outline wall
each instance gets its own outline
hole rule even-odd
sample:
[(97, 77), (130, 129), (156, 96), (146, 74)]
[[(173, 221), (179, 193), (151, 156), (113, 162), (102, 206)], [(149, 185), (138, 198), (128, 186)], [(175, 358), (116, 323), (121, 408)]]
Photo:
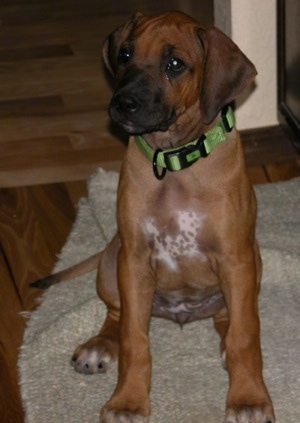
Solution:
[(238, 129), (248, 129), (274, 125), (278, 125), (277, 116), (277, 85), (276, 68), (277, 64), (276, 53), (276, 0), (214, 0), (215, 25), (227, 33), (255, 65), (257, 69), (258, 73), (254, 87), (236, 103), (237, 107), (236, 113), (237, 125)]

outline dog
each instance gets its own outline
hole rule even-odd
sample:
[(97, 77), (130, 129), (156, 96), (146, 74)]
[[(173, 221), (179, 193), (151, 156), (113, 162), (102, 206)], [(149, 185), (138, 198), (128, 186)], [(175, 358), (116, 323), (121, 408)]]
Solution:
[(275, 423), (272, 403), (263, 379), (258, 308), (258, 297), (261, 274), (261, 259), (255, 235), (256, 199), (246, 173), (240, 137), (234, 125), (234, 115), (230, 105), (254, 80), (256, 73), (254, 65), (227, 36), (215, 27), (206, 28), (190, 17), (180, 12), (165, 12), (148, 17), (138, 13), (108, 36), (103, 45), (104, 63), (114, 78), (116, 86), (109, 108), (109, 114), (130, 136), (120, 175), (117, 197), (117, 234), (102, 252), (75, 267), (34, 284), (41, 287), (75, 276), (98, 265), (97, 292), (107, 307), (107, 317), (98, 335), (76, 349), (71, 362), (75, 370), (82, 373), (100, 373), (108, 370), (110, 362), (118, 358), (118, 381), (111, 398), (101, 409), (101, 423), (147, 423), (150, 415), (151, 359), (148, 334), (151, 316), (168, 318), (182, 325), (195, 320), (211, 317), (220, 336), (220, 348), (223, 364), (230, 376), (224, 423)]

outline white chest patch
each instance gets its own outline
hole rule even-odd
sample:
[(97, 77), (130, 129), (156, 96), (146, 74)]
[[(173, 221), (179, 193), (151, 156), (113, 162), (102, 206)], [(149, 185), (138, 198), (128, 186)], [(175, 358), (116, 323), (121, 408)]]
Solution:
[(151, 243), (152, 241), (154, 253), (153, 258), (164, 262), (171, 270), (176, 271), (178, 267), (177, 263), (178, 257), (191, 257), (198, 256), (200, 259), (205, 260), (205, 256), (200, 251), (197, 240), (199, 236), (199, 231), (203, 224), (204, 216), (193, 211), (178, 211), (175, 215), (175, 227), (171, 229), (160, 228), (155, 219), (150, 217), (146, 219), (144, 229), (145, 234)]

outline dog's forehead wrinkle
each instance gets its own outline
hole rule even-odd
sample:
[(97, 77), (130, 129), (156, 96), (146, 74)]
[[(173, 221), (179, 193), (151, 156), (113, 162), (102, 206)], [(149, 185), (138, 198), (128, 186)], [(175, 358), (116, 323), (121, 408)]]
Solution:
[(166, 44), (163, 48), (163, 58), (169, 59), (172, 55), (174, 50), (174, 46), (170, 44)]
[[(133, 40), (134, 44), (137, 48), (140, 46), (141, 50), (148, 51), (153, 48), (158, 49), (162, 49), (167, 54), (171, 54), (174, 50), (178, 50), (178, 52), (183, 52), (191, 53), (191, 44), (197, 37), (197, 32), (189, 26), (178, 27), (175, 25), (166, 23), (155, 26), (150, 25), (149, 28), (144, 29), (144, 24), (142, 24), (133, 30), (130, 38)], [(159, 39), (159, 43), (152, 42), (156, 39)], [(172, 37), (170, 37), (170, 33), (172, 33)], [(148, 33), (148, 29), (151, 34)]]

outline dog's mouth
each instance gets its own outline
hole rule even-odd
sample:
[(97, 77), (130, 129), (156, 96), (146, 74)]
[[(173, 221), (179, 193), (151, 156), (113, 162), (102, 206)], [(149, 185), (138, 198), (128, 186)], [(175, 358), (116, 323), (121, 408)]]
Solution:
[(170, 113), (169, 117), (160, 120), (150, 119), (142, 119), (144, 118), (136, 119), (129, 119), (125, 116), (121, 115), (121, 114), (109, 109), (109, 113), (112, 120), (117, 124), (123, 128), (128, 134), (133, 135), (140, 135), (148, 133), (157, 132), (162, 132), (167, 131), (174, 121), (176, 120), (175, 113)]
[(143, 90), (130, 86), (129, 88), (123, 87), (115, 92), (109, 107), (109, 114), (112, 120), (124, 129), (128, 133), (131, 135), (137, 135), (154, 132), (163, 131), (167, 131), (170, 126), (176, 119), (176, 114), (174, 108), (166, 104), (162, 100), (162, 94), (160, 90), (151, 91), (149, 87), (143, 87)]

